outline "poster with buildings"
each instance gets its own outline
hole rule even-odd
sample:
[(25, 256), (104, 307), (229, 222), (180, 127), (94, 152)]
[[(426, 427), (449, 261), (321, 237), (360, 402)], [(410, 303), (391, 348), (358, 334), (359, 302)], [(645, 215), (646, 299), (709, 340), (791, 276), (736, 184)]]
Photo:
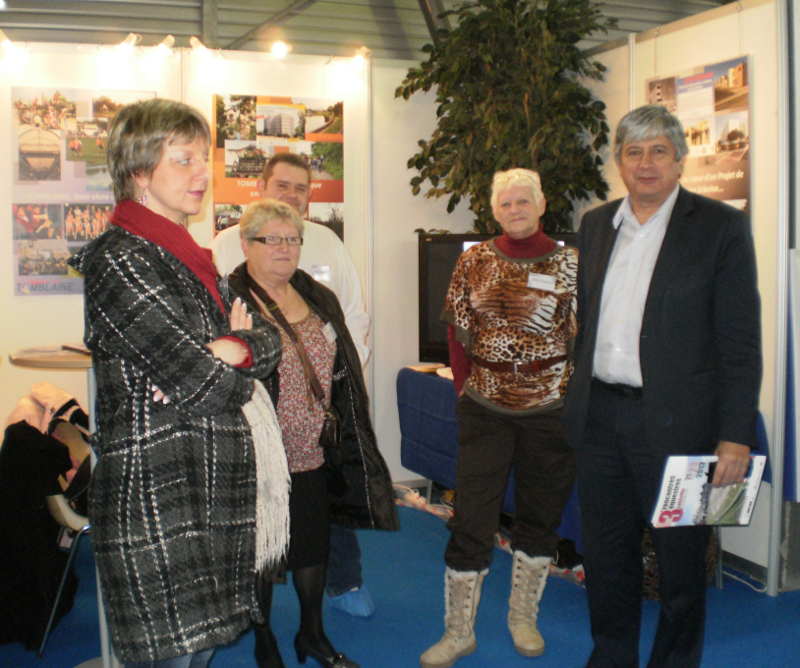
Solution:
[(689, 190), (725, 202), (750, 214), (751, 203), (750, 174), (750, 102), (749, 59), (744, 57), (699, 67), (672, 77), (650, 79), (646, 82), (648, 103), (664, 105), (682, 121), (690, 153), (680, 183)]
[(294, 97), (239, 95), (214, 95), (214, 117), (212, 122), (214, 137), (213, 160), (214, 234), (237, 223), (247, 205), (259, 197), (257, 184), (266, 163), (275, 153), (290, 152), (304, 156), (312, 170), (310, 201), (306, 219), (330, 227), (340, 238), (344, 239), (344, 179), (343, 156), (344, 141), (342, 101)]
[(107, 93), (99, 91), (25, 87), (12, 88), (12, 135), (13, 173), (11, 219), (14, 266), (14, 295), (73, 294), (83, 292), (82, 279), (68, 274), (67, 259), (82, 246), (105, 230), (114, 207), (114, 201), (105, 153), (109, 124), (120, 107), (136, 100), (154, 97), (152, 92), (119, 92)]

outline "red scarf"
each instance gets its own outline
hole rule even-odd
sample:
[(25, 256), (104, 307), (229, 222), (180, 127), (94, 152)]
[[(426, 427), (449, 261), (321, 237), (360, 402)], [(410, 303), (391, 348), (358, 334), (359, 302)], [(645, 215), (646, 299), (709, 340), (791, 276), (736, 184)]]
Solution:
[(494, 239), (495, 245), (502, 253), (511, 258), (520, 259), (529, 259), (543, 256), (552, 251), (556, 246), (556, 242), (551, 239), (549, 239), (540, 227), (535, 233), (523, 239), (515, 239), (511, 237), (506, 233), (501, 236)]
[(116, 205), (110, 222), (135, 235), (157, 245), (170, 253), (186, 266), (203, 284), (211, 294), (225, 315), (226, 311), (217, 287), (217, 273), (212, 261), (212, 251), (199, 246), (185, 227), (155, 213), (138, 203), (131, 200), (123, 200)]

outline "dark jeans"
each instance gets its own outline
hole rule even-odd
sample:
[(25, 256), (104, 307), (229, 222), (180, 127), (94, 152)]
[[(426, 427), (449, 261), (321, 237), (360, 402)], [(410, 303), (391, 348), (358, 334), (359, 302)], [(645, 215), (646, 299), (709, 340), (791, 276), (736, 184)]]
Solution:
[(214, 648), (192, 654), (159, 661), (145, 662), (127, 662), (124, 664), (125, 668), (205, 668), (208, 664), (214, 652)]
[(448, 523), (451, 534), (445, 554), (445, 565), (456, 571), (481, 571), (491, 565), (494, 549), (494, 535), (499, 529), (500, 515), (510, 470), (514, 468), (515, 484), (514, 497), (516, 506), (511, 547), (531, 557), (543, 556), (556, 557), (559, 537), (556, 532), (574, 485), (574, 464), (572, 451), (562, 440), (561, 408), (526, 417), (506, 416), (482, 406), (466, 395), (462, 395), (456, 405), (459, 453), (456, 468), (457, 485), (453, 516)]
[[(621, 396), (593, 382), (583, 444), (576, 453), (583, 536), (585, 573), (594, 649), (586, 668), (637, 668), (639, 664), (639, 643), (643, 589), (642, 535), (645, 524), (649, 522), (659, 489), (665, 461), (653, 453), (646, 437), (643, 399)], [(708, 527), (677, 527), (651, 530), (659, 571), (660, 619), (648, 668), (695, 668), (700, 665), (704, 635), (706, 580), (705, 555), (709, 532)]]
[(327, 566), (326, 593), (330, 596), (338, 596), (354, 588), (361, 587), (363, 583), (362, 576), (361, 553), (356, 531), (331, 523), (330, 549)]

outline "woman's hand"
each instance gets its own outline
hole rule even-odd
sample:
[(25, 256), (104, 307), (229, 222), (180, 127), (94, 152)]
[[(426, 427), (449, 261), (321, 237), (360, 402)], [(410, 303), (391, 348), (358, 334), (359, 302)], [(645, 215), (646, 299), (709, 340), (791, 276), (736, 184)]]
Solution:
[(233, 303), (231, 310), (230, 321), (230, 328), (232, 332), (242, 329), (245, 330), (251, 330), (253, 325), (252, 314), (248, 313), (247, 304), (242, 301), (238, 296)]
[[(219, 338), (205, 345), (212, 353), (214, 357), (232, 366), (237, 366), (246, 360), (249, 352), (246, 346), (234, 340), (223, 338)], [(231, 307), (230, 324), (231, 333), (240, 330), (251, 330), (253, 325), (252, 314), (248, 314), (247, 305), (238, 296)]]
[(170, 403), (169, 397), (164, 394), (155, 384), (151, 384), (151, 390), (153, 393), (153, 402), (160, 402), (166, 405)]
[(236, 366), (244, 362), (247, 358), (248, 350), (242, 343), (229, 339), (217, 339), (205, 345), (212, 353), (214, 357), (232, 366)]
[[(232, 366), (240, 364), (245, 361), (249, 352), (245, 346), (240, 343), (226, 339), (218, 339), (206, 345), (216, 358)], [(230, 322), (231, 331), (242, 330), (251, 330), (253, 325), (252, 315), (248, 313), (246, 304), (238, 297), (234, 302), (231, 309)], [(169, 405), (170, 399), (156, 385), (152, 383), (153, 401)]]

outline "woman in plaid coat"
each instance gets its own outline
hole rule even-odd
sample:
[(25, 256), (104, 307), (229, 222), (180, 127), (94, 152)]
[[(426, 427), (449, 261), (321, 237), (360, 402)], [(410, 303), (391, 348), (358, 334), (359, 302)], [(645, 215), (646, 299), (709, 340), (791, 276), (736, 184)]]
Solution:
[(265, 376), (280, 360), (280, 335), (257, 315), (255, 326), (244, 305), (219, 290), (209, 251), (198, 247), (183, 225), (186, 217), (199, 212), (209, 178), (207, 166), (210, 132), (198, 111), (180, 103), (155, 99), (126, 106), (116, 115), (109, 134), (107, 155), (117, 201), (110, 229), (82, 249), (69, 263), (85, 276), (85, 341), (91, 352), (97, 381), (96, 430), (91, 441), (98, 457), (90, 492), (90, 520), (111, 638), (118, 657), (129, 666), (205, 667), (215, 646), (230, 642), (260, 617), (255, 596), (256, 573), (280, 559), (288, 538), (288, 473), (271, 403), (255, 378)]

